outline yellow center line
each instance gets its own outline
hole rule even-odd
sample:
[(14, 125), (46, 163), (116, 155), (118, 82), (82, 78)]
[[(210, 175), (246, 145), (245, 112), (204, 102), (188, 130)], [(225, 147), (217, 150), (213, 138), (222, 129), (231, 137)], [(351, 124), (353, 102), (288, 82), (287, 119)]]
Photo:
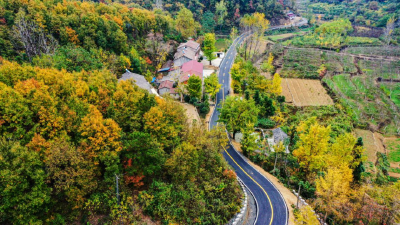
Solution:
[(227, 151), (225, 147), (223, 147), (225, 152), (239, 168), (255, 183), (261, 188), (266, 195), (268, 199), (271, 209), (271, 219), (269, 225), (271, 225), (273, 220), (274, 215), (272, 203), (268, 194), (262, 186), (256, 181), (241, 167), (233, 158)]

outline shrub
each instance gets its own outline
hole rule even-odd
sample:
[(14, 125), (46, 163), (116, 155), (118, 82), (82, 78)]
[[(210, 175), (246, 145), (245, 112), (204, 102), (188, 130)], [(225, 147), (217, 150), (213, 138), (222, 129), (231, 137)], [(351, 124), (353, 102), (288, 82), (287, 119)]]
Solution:
[(262, 119), (258, 119), (256, 126), (261, 128), (268, 129), (272, 128), (277, 124), (272, 120), (271, 120), (268, 118), (260, 118)]

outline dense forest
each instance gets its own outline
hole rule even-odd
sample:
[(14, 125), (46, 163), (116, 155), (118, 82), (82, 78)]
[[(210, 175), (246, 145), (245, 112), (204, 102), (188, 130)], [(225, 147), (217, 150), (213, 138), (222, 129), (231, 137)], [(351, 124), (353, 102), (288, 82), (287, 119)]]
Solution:
[[(164, 9), (170, 12), (175, 12), (179, 11), (181, 4), (192, 11), (194, 16), (197, 21), (206, 21), (213, 18), (217, 21), (217, 25), (223, 26), (229, 32), (228, 28), (234, 25), (238, 25), (241, 17), (242, 17), (246, 14), (250, 14), (255, 12), (264, 13), (269, 20), (274, 24), (284, 17), (283, 11), (284, 7), (293, 6), (294, 2), (293, 1), (287, 2), (271, 0), (252, 0), (248, 1), (236, 0), (200, 0), (193, 1), (189, 0), (165, 0), (161, 2)], [(131, 0), (127, 2), (133, 2), (147, 9), (152, 9), (155, 5), (155, 1), (151, 0)]]
[[(142, 206), (142, 210), (156, 219), (187, 223), (219, 224), (227, 221), (240, 207), (240, 193), (234, 172), (229, 169), (220, 154), (220, 147), (227, 140), (223, 130), (204, 131), (187, 125), (184, 112), (179, 103), (166, 99), (156, 98), (133, 85), (130, 81), (117, 83), (116, 76), (106, 71), (78, 72), (71, 73), (54, 69), (42, 69), (3, 60), (0, 67), (0, 119), (1, 123), (0, 158), (1, 223), (36, 224), (46, 221), (58, 224), (71, 223), (75, 221), (101, 223), (120, 219), (128, 223), (140, 221), (138, 203)], [(119, 201), (115, 192), (115, 176), (119, 176)]]
[(224, 224), (239, 210), (242, 195), (234, 173), (223, 159), (220, 150), (227, 140), (222, 127), (209, 132), (199, 128), (199, 124), (189, 125), (184, 109), (177, 101), (148, 94), (130, 81), (118, 82), (117, 78), (127, 69), (151, 77), (171, 55), (178, 43), (200, 31), (200, 27), (189, 10), (183, 7), (173, 17), (167, 12), (159, 10), (150, 11), (141, 7), (131, 7), (118, 3), (105, 3), (70, 1), (0, 1), (0, 216), (0, 224), (63, 224), (80, 223), (84, 224), (125, 223), (150, 224), (154, 221), (185, 224)]

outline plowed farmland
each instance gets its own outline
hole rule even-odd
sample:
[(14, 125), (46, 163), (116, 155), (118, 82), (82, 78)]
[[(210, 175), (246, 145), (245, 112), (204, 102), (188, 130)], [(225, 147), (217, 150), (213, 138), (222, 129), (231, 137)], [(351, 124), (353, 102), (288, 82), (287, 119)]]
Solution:
[(291, 103), (296, 106), (314, 106), (333, 105), (333, 101), (327, 93), (323, 86), (321, 84), (319, 80), (295, 79), (291, 79), (285, 78), (282, 82), (282, 95), (284, 95), (287, 103)]

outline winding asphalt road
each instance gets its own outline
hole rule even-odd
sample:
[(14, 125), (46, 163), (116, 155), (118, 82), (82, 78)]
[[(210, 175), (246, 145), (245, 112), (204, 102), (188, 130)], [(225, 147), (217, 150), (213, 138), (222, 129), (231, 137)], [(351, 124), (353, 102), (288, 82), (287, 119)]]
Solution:
[[(257, 203), (257, 218), (254, 224), (261, 225), (284, 225), (288, 224), (288, 208), (281, 194), (271, 182), (248, 163), (246, 159), (237, 152), (229, 142), (229, 144), (224, 151), (224, 157), (234, 169), (237, 175), (254, 195)], [(219, 81), (222, 86), (216, 97), (216, 109), (220, 108), (220, 104), (229, 94), (228, 90), (230, 89), (230, 70), (237, 54), (236, 47), (239, 46), (247, 34), (245, 33), (235, 39), (220, 65), (219, 76)], [(218, 110), (214, 110), (210, 120), (210, 128), (211, 128), (217, 125), (217, 121), (220, 113)]]

